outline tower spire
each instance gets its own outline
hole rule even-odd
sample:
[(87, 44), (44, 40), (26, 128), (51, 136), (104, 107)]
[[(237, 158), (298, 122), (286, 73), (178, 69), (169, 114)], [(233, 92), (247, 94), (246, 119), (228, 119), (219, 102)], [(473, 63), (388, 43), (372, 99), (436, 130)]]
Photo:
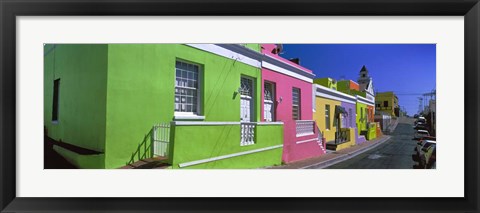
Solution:
[(360, 72), (364, 71), (368, 72), (368, 71), (365, 65), (362, 66), (364, 67), (362, 67)]

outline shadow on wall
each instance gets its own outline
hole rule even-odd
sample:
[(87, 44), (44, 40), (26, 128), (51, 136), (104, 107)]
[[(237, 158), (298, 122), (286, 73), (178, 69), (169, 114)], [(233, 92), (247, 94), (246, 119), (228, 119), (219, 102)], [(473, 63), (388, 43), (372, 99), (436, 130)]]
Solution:
[(144, 137), (141, 143), (139, 143), (135, 152), (133, 152), (128, 162), (126, 162), (126, 165), (132, 164), (137, 161), (153, 157), (153, 142), (152, 144), (153, 138), (153, 128), (151, 128), (147, 134)]
[[(210, 109), (204, 114), (207, 116), (209, 115), (211, 111), (215, 107), (210, 107), (215, 105), (217, 101), (218, 96), (225, 91), (224, 87), (226, 82), (229, 78), (232, 73), (236, 60), (233, 62), (225, 62), (221, 73), (216, 80), (216, 83), (213, 88), (211, 93), (206, 97), (205, 106), (206, 104), (206, 108)], [(237, 95), (234, 91), (232, 99), (233, 101)], [(225, 70), (229, 70), (226, 73)]]

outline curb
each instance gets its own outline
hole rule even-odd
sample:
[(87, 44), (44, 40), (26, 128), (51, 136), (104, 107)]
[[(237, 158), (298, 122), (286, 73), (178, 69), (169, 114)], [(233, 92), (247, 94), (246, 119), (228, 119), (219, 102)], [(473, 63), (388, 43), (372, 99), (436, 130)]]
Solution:
[[(339, 163), (352, 158), (367, 151), (376, 147), (384, 143), (389, 140), (392, 136), (385, 135), (384, 138), (383, 138), (374, 144), (365, 147), (357, 150), (356, 151), (351, 153), (345, 154), (339, 156), (326, 161), (321, 162), (303, 167), (298, 168), (301, 169), (322, 169), (329, 166)], [(311, 168), (314, 167), (316, 168)]]

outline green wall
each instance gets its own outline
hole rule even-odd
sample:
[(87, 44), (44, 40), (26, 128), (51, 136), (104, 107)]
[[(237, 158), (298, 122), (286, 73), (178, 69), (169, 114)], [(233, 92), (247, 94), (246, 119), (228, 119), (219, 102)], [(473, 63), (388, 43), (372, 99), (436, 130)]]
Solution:
[[(356, 105), (356, 111), (357, 115), (356, 118), (356, 122), (358, 131), (358, 135), (359, 134), (363, 131), (367, 130), (367, 116), (365, 112), (365, 109), (368, 107), (366, 106), (368, 105), (357, 102)], [(362, 118), (362, 114), (363, 112), (363, 116)]]
[(337, 90), (341, 92), (346, 94), (350, 94), (351, 89), (350, 88), (350, 81), (343, 80), (345, 81), (338, 81), (337, 84)]
[(99, 169), (105, 168), (104, 167), (104, 154), (103, 154), (81, 155), (56, 145), (54, 145), (53, 148), (56, 152), (62, 156), (69, 162), (74, 165), (78, 168)]
[[(171, 147), (171, 156), (175, 156), (171, 159), (172, 168), (179, 168), (179, 164), (194, 161), (206, 159), (214, 157), (264, 148), (283, 144), (283, 125), (257, 125), (255, 131), (255, 145), (240, 146), (240, 125), (221, 125), (219, 126), (174, 126), (175, 135), (174, 138), (175, 143)], [(282, 148), (278, 148), (249, 154), (185, 167), (182, 168), (193, 169), (234, 168), (256, 168), (281, 164)]]
[(372, 140), (376, 138), (377, 137), (376, 132), (376, 123), (369, 123), (369, 124), (366, 137), (367, 140)]
[(108, 44), (108, 65), (107, 120), (106, 143), (105, 164), (106, 168), (116, 168), (145, 157), (150, 157), (151, 153), (150, 146), (150, 133), (152, 126), (156, 123), (173, 121), (174, 112), (174, 101), (175, 65), (176, 59), (192, 62), (201, 65), (203, 72), (203, 83), (201, 83), (201, 114), (205, 116), (205, 121), (240, 121), (240, 97), (236, 92), (240, 86), (240, 76), (244, 75), (256, 78), (255, 122), (260, 120), (261, 73), (260, 69), (226, 58), (202, 51), (185, 45), (175, 44)]
[(249, 48), (258, 52), (261, 52), (261, 48), (260, 44), (256, 44), (248, 43), (244, 45), (246, 46), (245, 47)]
[(313, 82), (314, 84), (318, 84), (329, 88), (332, 89), (337, 90), (337, 82), (330, 78), (316, 78), (318, 79), (314, 79)]
[[(44, 124), (47, 129), (49, 137), (68, 143), (85, 148), (101, 152), (105, 151), (106, 97), (107, 67), (107, 45), (70, 44), (54, 45), (48, 44), (44, 46)], [(54, 80), (60, 78), (58, 117), (58, 122), (52, 122), (53, 84)]]

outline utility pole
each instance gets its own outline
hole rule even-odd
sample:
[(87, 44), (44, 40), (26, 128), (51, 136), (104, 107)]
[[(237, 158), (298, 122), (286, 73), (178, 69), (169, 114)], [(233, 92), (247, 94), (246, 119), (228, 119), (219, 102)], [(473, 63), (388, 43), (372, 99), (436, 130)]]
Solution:
[(417, 98), (419, 99), (419, 108), (418, 113), (420, 114), (422, 112), (423, 106), (423, 98), (421, 97)]

